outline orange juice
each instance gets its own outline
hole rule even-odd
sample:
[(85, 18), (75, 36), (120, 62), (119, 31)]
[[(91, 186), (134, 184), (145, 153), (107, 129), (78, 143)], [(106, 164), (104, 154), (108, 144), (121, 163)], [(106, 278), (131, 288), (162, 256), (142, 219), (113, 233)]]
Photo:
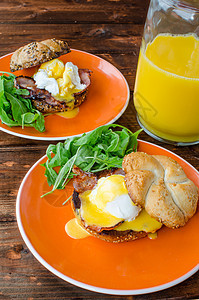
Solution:
[(172, 141), (188, 143), (190, 142), (199, 141), (199, 41), (194, 34), (184, 35), (177, 35), (161, 34), (156, 37), (153, 42), (148, 44), (145, 51), (142, 46), (139, 58), (135, 85), (134, 100), (135, 107), (137, 111), (140, 122), (147, 130), (159, 137)]

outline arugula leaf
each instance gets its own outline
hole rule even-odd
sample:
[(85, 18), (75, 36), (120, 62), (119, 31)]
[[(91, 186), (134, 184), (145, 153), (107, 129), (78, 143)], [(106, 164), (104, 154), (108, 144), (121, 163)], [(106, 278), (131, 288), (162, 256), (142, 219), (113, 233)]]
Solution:
[(99, 137), (100, 138), (102, 136), (103, 132), (105, 132), (108, 127), (109, 129), (110, 125), (105, 125), (100, 127), (99, 127), (93, 131), (89, 133), (85, 134), (83, 134), (79, 139), (78, 138), (74, 144), (76, 146), (81, 146), (81, 145), (89, 143), (91, 145), (95, 145)]
[(53, 151), (54, 155), (55, 154), (53, 158), (50, 160), (49, 165), (50, 166), (54, 166), (52, 167), (58, 166), (62, 166), (69, 160), (71, 156), (69, 152), (64, 148), (64, 144), (60, 142), (56, 145), (51, 145), (48, 150), (48, 157), (51, 158), (51, 156), (50, 152)]
[[(5, 78), (13, 78), (13, 80), (16, 76), (12, 73), (4, 71), (0, 71), (0, 74), (3, 74), (2, 77)], [(6, 77), (6, 76), (4, 74), (6, 74), (10, 76)]]
[(75, 161), (76, 166), (77, 165), (82, 169), (83, 169), (93, 161), (93, 150), (91, 146), (89, 145), (82, 145), (84, 146), (80, 146), (82, 147), (78, 149), (78, 155)]
[(45, 173), (45, 175), (47, 178), (48, 185), (50, 186), (56, 181), (57, 175), (56, 171), (52, 168), (49, 167), (49, 159), (43, 166), (46, 168)]
[(138, 143), (137, 142), (137, 138), (139, 134), (143, 129), (141, 129), (139, 130), (132, 135), (130, 136), (130, 140), (126, 150), (127, 150), (126, 152), (127, 154), (132, 152), (135, 151), (135, 152), (137, 151), (137, 147)]
[[(69, 176), (75, 161), (76, 157), (76, 156), (72, 157), (71, 157), (59, 171), (58, 176), (57, 176), (53, 186), (53, 189), (41, 197), (47, 196), (46, 195), (50, 194), (54, 191), (59, 188), (63, 188), (64, 184), (65, 183)], [(66, 174), (66, 178), (65, 176)], [(77, 152), (78, 154), (78, 151)]]
[[(59, 142), (57, 145), (49, 145), (46, 152), (47, 156), (47, 162), (43, 165), (45, 168), (45, 175), (50, 186), (54, 185), (51, 191), (44, 195), (42, 197), (53, 192), (55, 189), (63, 189), (68, 179), (73, 178), (72, 166), (75, 164), (84, 171), (91, 172), (95, 172), (112, 168), (122, 168), (123, 157), (131, 151), (137, 151), (137, 136), (143, 129), (136, 131), (138, 132), (133, 133), (128, 129), (123, 126), (115, 124), (110, 125), (104, 125), (86, 134), (84, 134), (80, 137), (74, 137), (66, 139), (64, 143)], [(119, 131), (113, 130), (117, 127), (123, 129)], [(58, 172), (55, 171), (54, 167), (60, 167)]]

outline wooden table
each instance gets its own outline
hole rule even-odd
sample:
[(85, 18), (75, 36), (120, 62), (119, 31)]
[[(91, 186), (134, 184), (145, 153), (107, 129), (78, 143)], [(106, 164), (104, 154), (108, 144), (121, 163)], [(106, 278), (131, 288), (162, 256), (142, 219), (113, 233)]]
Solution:
[[(126, 126), (133, 131), (139, 129), (136, 119), (132, 99), (135, 75), (140, 43), (149, 1), (141, 0), (72, 0), (1, 0), (0, 5), (0, 56), (6, 54), (29, 42), (54, 37), (67, 40), (72, 48), (84, 50), (97, 55), (107, 60), (118, 68), (125, 76), (130, 86), (131, 92), (131, 99), (130, 104), (118, 123)], [(0, 299), (90, 299), (94, 298), (99, 299), (193, 299), (199, 298), (199, 273), (195, 274), (191, 278), (176, 286), (166, 290), (146, 295), (119, 297), (99, 294), (81, 289), (61, 280), (49, 272), (34, 258), (23, 241), (19, 232), (16, 221), (15, 208), (16, 197), (21, 181), (28, 170), (45, 152), (48, 142), (36, 141), (19, 138), (0, 131), (0, 259)], [(199, 169), (199, 146), (185, 147), (177, 147), (157, 142), (142, 131), (140, 138), (147, 141), (154, 142), (174, 152), (184, 158), (195, 167)]]

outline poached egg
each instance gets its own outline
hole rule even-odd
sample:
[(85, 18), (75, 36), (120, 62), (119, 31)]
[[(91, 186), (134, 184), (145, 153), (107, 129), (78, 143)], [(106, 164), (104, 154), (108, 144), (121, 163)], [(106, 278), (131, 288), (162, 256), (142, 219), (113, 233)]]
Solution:
[(136, 231), (154, 232), (162, 226), (162, 224), (149, 216), (147, 212), (134, 204), (130, 198), (128, 192), (123, 175), (115, 174), (107, 177), (103, 177), (99, 179), (97, 184), (93, 190), (89, 190), (84, 192), (80, 194), (81, 203), (80, 214), (86, 225), (86, 226), (90, 226), (95, 225), (100, 228), (109, 228), (113, 227), (115, 230), (119, 230), (121, 231), (130, 229)]
[(71, 62), (67, 62), (65, 65), (60, 59), (53, 59), (53, 60), (43, 63), (33, 77), (38, 88), (44, 89), (51, 93), (55, 99), (62, 101), (69, 102), (73, 103), (74, 99), (74, 94), (79, 92), (86, 88), (86, 84), (81, 84), (81, 80), (78, 71), (78, 67)]

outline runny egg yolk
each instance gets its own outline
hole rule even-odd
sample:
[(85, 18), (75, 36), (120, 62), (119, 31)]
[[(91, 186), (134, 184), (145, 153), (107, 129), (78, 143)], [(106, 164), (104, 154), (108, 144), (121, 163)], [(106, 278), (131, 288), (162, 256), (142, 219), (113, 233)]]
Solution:
[(58, 98), (63, 99), (67, 97), (71, 97), (75, 98), (72, 95), (75, 93), (79, 92), (79, 91), (72, 82), (70, 74), (68, 69), (65, 69), (65, 70), (62, 75), (62, 78), (58, 78), (57, 81), (59, 88), (59, 93)]
[(79, 195), (81, 199), (80, 217), (85, 221), (86, 226), (96, 225), (98, 227), (104, 227), (108, 228), (115, 227), (114, 229), (119, 231), (128, 230), (151, 232), (154, 232), (160, 228), (162, 224), (151, 217), (148, 214), (143, 208), (142, 212), (141, 209), (135, 205), (133, 203), (128, 194), (128, 191), (124, 180), (124, 176), (120, 175), (112, 175), (108, 177), (103, 177), (99, 179), (96, 187), (92, 190), (87, 191)]
[(53, 59), (53, 60), (43, 63), (40, 67), (37, 73), (34, 74), (34, 77), (37, 87), (45, 89), (49, 91), (53, 95), (55, 99), (67, 102), (70, 109), (74, 109), (74, 94), (79, 92), (83, 90), (87, 85), (82, 84), (79, 75), (78, 71), (78, 67), (72, 64), (74, 63), (68, 61), (65, 65), (62, 61), (58, 59)]
[(48, 76), (48, 77), (57, 79), (61, 77), (62, 77), (63, 74), (65, 69), (64, 63), (60, 60), (59, 59), (56, 59), (49, 61), (42, 64), (41, 65), (39, 70), (45, 70)]
[(90, 194), (90, 199), (93, 203), (97, 205), (98, 208), (103, 210), (106, 209), (107, 204), (113, 201), (118, 197), (122, 195), (124, 195), (128, 196), (128, 192), (125, 184), (124, 177), (125, 176), (119, 175), (113, 175), (106, 177), (102, 177), (98, 182), (97, 186)]

